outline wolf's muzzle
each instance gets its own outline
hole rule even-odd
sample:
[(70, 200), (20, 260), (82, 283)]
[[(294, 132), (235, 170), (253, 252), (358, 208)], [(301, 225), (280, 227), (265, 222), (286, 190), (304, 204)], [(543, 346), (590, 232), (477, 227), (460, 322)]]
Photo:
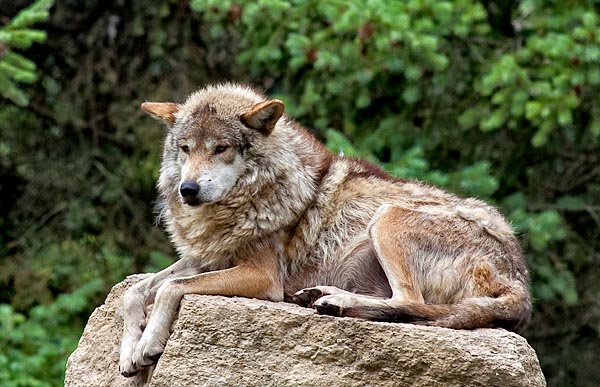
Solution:
[(194, 204), (198, 202), (198, 195), (200, 191), (200, 187), (198, 183), (191, 181), (186, 181), (181, 184), (179, 189), (181, 197), (186, 204)]

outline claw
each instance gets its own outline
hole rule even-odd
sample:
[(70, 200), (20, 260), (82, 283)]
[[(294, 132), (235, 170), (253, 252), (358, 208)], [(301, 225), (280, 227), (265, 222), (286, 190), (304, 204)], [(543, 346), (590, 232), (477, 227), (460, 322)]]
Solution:
[(128, 378), (133, 376), (139, 373), (139, 369), (135, 363), (133, 363), (132, 366), (132, 370), (122, 370), (120, 371), (121, 375)]

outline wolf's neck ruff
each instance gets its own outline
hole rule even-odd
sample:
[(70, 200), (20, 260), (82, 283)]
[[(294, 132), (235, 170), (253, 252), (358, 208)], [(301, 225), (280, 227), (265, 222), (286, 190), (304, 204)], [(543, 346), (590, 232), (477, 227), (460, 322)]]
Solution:
[[(208, 268), (221, 268), (231, 263), (223, 256), (230, 256), (243, 245), (264, 238), (281, 247), (287, 243), (287, 238), (275, 237), (278, 230), (293, 227), (316, 199), (319, 182), (328, 168), (331, 156), (318, 141), (303, 128), (288, 121), (286, 117), (277, 118), (276, 123), (263, 131), (261, 122), (270, 119), (270, 111), (262, 96), (247, 88), (237, 87), (223, 95), (224, 90), (216, 87), (194, 94), (174, 113), (168, 110), (174, 116), (165, 143), (161, 173), (158, 185), (162, 203), (161, 218), (165, 224), (179, 253), (184, 257), (195, 254), (200, 245)], [(176, 146), (178, 137), (196, 137), (199, 143), (208, 138), (231, 137), (244, 163), (236, 173), (237, 179), (222, 198), (212, 203), (204, 203), (197, 206), (186, 205), (181, 199), (178, 187), (182, 178), (179, 151)], [(225, 133), (209, 118), (217, 118), (219, 122), (238, 124), (226, 127), (230, 132)], [(256, 117), (247, 114), (256, 105), (267, 112), (260, 110)], [(238, 123), (244, 115), (253, 128), (244, 127)], [(278, 110), (274, 112), (279, 115), (283, 112)], [(231, 104), (232, 94), (235, 102)]]

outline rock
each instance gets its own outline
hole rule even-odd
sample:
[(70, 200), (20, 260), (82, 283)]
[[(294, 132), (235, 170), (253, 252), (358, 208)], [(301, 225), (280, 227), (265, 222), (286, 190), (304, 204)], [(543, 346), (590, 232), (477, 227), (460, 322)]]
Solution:
[(113, 288), (104, 305), (96, 309), (90, 318), (77, 348), (68, 360), (65, 387), (148, 386), (182, 387), (189, 386), (497, 386), (546, 386), (536, 354), (523, 337), (501, 329), (484, 329), (464, 331), (404, 324), (379, 323), (360, 320), (316, 315), (314, 311), (294, 305), (250, 299), (192, 295), (184, 297), (173, 333), (157, 365), (131, 378), (123, 378), (118, 371), (119, 348), (122, 326), (121, 296), (127, 287), (142, 279), (144, 275), (131, 276)]

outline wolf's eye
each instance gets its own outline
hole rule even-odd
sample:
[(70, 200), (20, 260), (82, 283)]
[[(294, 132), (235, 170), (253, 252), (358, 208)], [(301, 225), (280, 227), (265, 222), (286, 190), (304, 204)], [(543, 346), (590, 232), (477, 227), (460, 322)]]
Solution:
[(224, 152), (228, 149), (228, 146), (226, 145), (219, 145), (217, 146), (216, 147), (214, 153), (217, 154), (223, 153)]
[(187, 154), (189, 153), (189, 146), (187, 145), (181, 145), (180, 147), (181, 151)]

